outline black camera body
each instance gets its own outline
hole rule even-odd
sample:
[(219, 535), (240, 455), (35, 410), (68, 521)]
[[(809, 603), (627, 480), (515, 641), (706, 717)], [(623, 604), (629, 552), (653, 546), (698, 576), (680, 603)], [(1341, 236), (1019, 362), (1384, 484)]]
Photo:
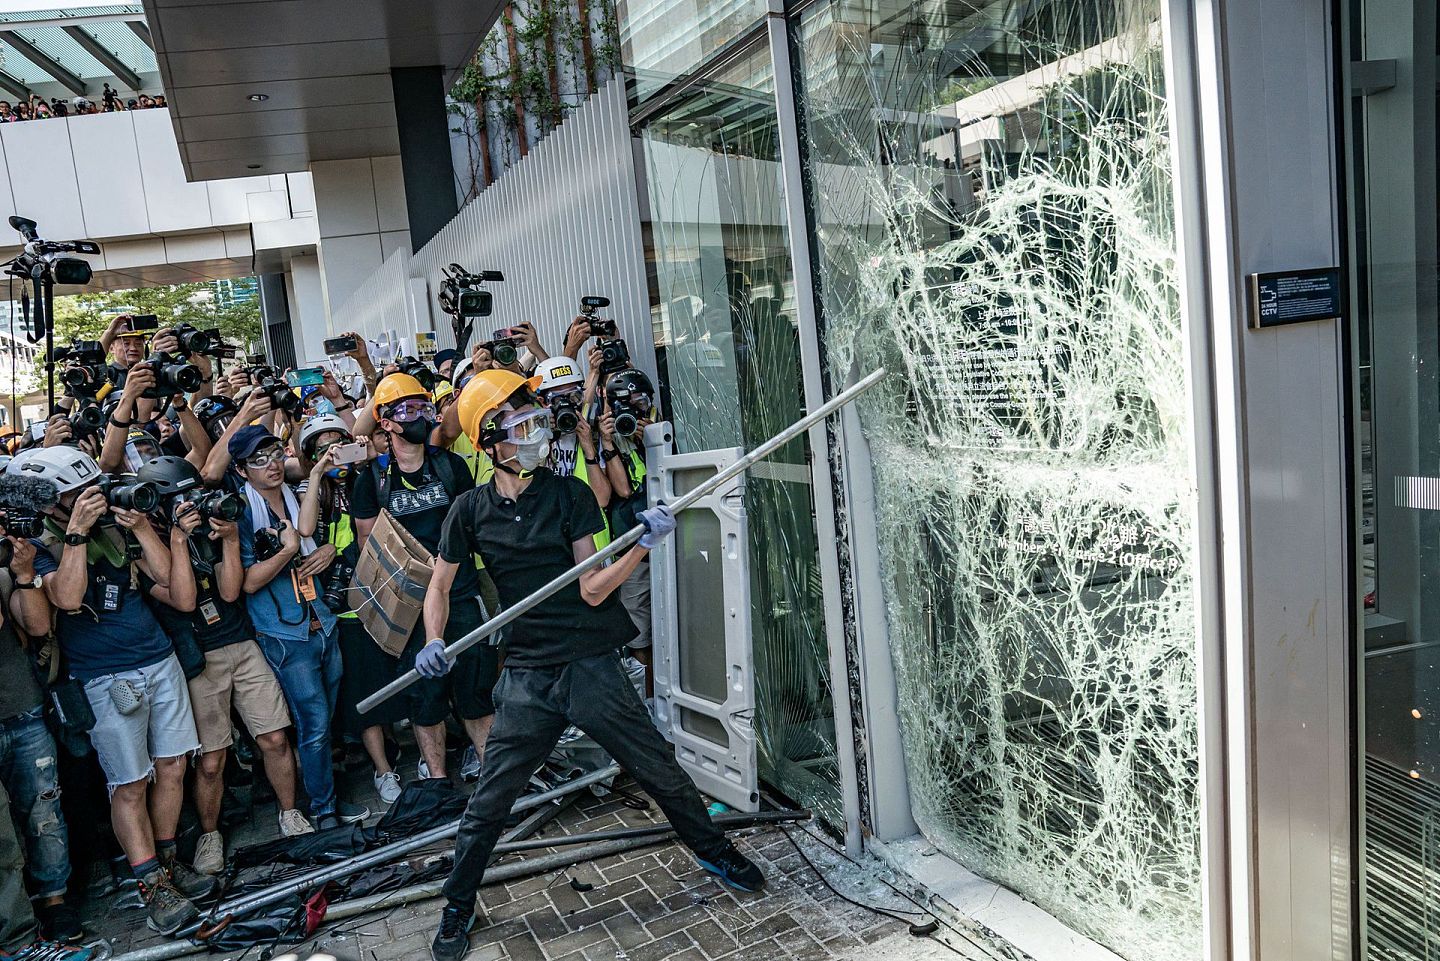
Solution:
[(504, 282), (503, 274), (497, 270), (486, 270), (474, 275), (453, 262), (443, 270), (445, 277), (440, 286), (438, 301), (444, 312), (461, 321), (490, 316), (493, 311), (493, 297), (491, 292), (479, 288), (480, 284), (488, 282)]
[(44, 534), (43, 516), (36, 512), (10, 508), (0, 510), (0, 527), (4, 530), (5, 534), (19, 538), (38, 538)]
[(598, 344), (601, 354), (601, 373), (607, 375), (631, 367), (631, 356), (626, 342), (618, 337), (601, 339)]
[(63, 362), (69, 364), (61, 372), (60, 377), (66, 395), (77, 398), (94, 398), (109, 380), (104, 347), (99, 341), (86, 341), (76, 340), (68, 347), (63, 347), (54, 351), (53, 359), (58, 363)]
[(107, 421), (107, 417), (104, 411), (96, 401), (92, 398), (80, 402), (67, 418), (72, 430), (72, 437), (78, 440), (87, 436), (98, 435), (105, 426)]
[(432, 392), (436, 385), (437, 380), (435, 372), (423, 362), (413, 357), (401, 357), (397, 363), (399, 372), (412, 376), (419, 382), (422, 388), (428, 392)]
[(616, 434), (627, 437), (632, 437), (638, 428), (640, 420), (649, 412), (639, 410), (627, 399), (610, 401), (610, 410), (614, 420)]
[(569, 434), (577, 431), (580, 418), (579, 406), (573, 399), (563, 398), (553, 401), (550, 405), (550, 411), (556, 432), (560, 434)]
[(348, 564), (342, 556), (336, 560), (326, 580), (322, 597), (327, 607), (334, 614), (339, 614), (349, 610), (348, 591), (355, 569), (354, 565)]
[(255, 388), (269, 398), (274, 407), (284, 412), (293, 419), (298, 419), (304, 416), (304, 403), (284, 381), (271, 377), (264, 380)]
[(172, 357), (164, 351), (152, 353), (145, 362), (155, 372), (156, 384), (142, 393), (143, 397), (155, 399), (166, 398), (178, 393), (189, 393), (199, 390), (203, 383), (203, 375), (198, 367), (177, 357)]
[(263, 528), (256, 531), (254, 537), (254, 552), (257, 562), (264, 562), (278, 555), (283, 548), (279, 532), (271, 528)]
[(238, 494), (216, 490), (204, 492), (192, 500), (204, 521), (216, 519), (228, 522), (237, 522), (244, 512), (244, 503)]
[(149, 514), (155, 512), (160, 504), (159, 490), (154, 484), (144, 481), (134, 481), (130, 475), (103, 475), (99, 478), (98, 485), (105, 496), (108, 505), (113, 508), (136, 511)]
[(178, 351), (182, 357), (188, 358), (195, 354), (232, 358), (237, 354), (235, 348), (224, 345), (218, 328), (201, 330), (188, 323), (180, 323), (173, 330), (178, 342)]
[(590, 337), (616, 337), (618, 333), (616, 322), (612, 319), (600, 318), (595, 315), (598, 310), (610, 306), (609, 298), (596, 295), (588, 295), (581, 298), (581, 314), (588, 320)]

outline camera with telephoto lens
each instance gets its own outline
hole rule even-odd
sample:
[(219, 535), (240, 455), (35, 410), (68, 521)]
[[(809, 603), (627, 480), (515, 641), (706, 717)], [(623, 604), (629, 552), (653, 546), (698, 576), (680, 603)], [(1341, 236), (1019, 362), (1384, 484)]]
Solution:
[(204, 520), (217, 519), (228, 522), (236, 522), (244, 513), (244, 503), (238, 494), (221, 491), (207, 491), (193, 498), (193, 502)]
[(37, 538), (42, 536), (45, 531), (42, 516), (37, 513), (14, 509), (2, 509), (0, 513), (0, 526), (7, 535), (19, 538)]
[(606, 375), (627, 368), (631, 366), (631, 357), (626, 342), (619, 338), (600, 339), (597, 345), (601, 354), (601, 372)]
[(612, 319), (598, 318), (596, 314), (597, 310), (610, 306), (609, 298), (596, 295), (583, 296), (581, 302), (581, 314), (589, 322), (589, 334), (593, 337), (615, 337), (618, 333), (616, 322)]
[(154, 399), (166, 398), (178, 393), (189, 393), (199, 390), (204, 381), (203, 374), (197, 366), (161, 351), (153, 353), (147, 358), (146, 364), (155, 372), (156, 384), (142, 393), (142, 397)]
[(347, 599), (349, 587), (355, 568), (346, 562), (342, 557), (335, 562), (325, 583), (325, 588), (322, 596), (327, 607), (334, 615), (347, 611), (349, 607)]
[(99, 479), (98, 484), (110, 507), (153, 514), (158, 508), (161, 500), (158, 489), (153, 483), (132, 480), (130, 475), (102, 475)]
[(268, 397), (275, 408), (284, 412), (293, 419), (301, 419), (304, 415), (304, 403), (285, 382), (272, 377), (262, 381), (255, 389)]
[(435, 372), (423, 362), (413, 357), (401, 357), (397, 363), (398, 371), (414, 378), (426, 392), (430, 392), (434, 390), (437, 380)]

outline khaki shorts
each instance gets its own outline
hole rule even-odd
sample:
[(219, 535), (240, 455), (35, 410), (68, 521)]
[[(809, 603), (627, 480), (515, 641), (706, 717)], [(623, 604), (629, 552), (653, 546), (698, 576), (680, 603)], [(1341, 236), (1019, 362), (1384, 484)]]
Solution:
[(280, 684), (255, 641), (247, 640), (205, 653), (206, 667), (200, 675), (189, 682), (189, 690), (202, 752), (207, 753), (227, 748), (233, 743), (231, 708), (233, 702), (251, 736), (255, 737), (290, 726), (291, 721)]

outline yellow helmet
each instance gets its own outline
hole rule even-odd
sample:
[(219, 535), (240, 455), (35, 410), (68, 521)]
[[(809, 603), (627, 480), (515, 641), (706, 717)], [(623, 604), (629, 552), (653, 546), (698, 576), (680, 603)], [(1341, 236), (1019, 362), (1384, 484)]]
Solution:
[(378, 419), (380, 415), (379, 411), (381, 407), (409, 397), (421, 397), (429, 399), (429, 394), (415, 377), (404, 373), (397, 372), (384, 377), (377, 386), (370, 408), (372, 414)]
[(476, 374), (466, 385), (461, 392), (458, 404), (458, 414), (461, 427), (477, 447), (482, 447), (481, 437), (486, 417), (496, 410), (517, 390), (528, 387), (532, 391), (537, 389), (541, 381), (539, 376), (528, 378), (504, 369), (490, 369)]
[(454, 392), (453, 384), (447, 380), (442, 379), (437, 382), (431, 398), (438, 408), (443, 400), (447, 398), (453, 398)]

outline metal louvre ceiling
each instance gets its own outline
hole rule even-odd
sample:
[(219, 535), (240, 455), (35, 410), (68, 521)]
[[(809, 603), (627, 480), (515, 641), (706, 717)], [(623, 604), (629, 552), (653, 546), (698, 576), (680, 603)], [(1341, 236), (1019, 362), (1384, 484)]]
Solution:
[[(455, 79), (499, 14), (499, 0), (149, 0), (144, 0), (145, 9), (187, 176), (193, 181), (306, 170), (313, 161), (393, 155), (400, 149), (389, 72), (395, 67), (443, 66), (447, 85)], [(269, 97), (263, 103), (248, 100), (253, 93)]]
[(0, 3), (0, 47), (0, 71), (7, 94), (14, 96), (35, 92), (44, 97), (83, 94), (99, 99), (104, 82), (115, 80), (122, 96), (143, 90), (158, 91), (158, 65), (147, 40), (141, 4), (99, 4), (78, 0), (63, 7), (47, 7), (40, 4)]

